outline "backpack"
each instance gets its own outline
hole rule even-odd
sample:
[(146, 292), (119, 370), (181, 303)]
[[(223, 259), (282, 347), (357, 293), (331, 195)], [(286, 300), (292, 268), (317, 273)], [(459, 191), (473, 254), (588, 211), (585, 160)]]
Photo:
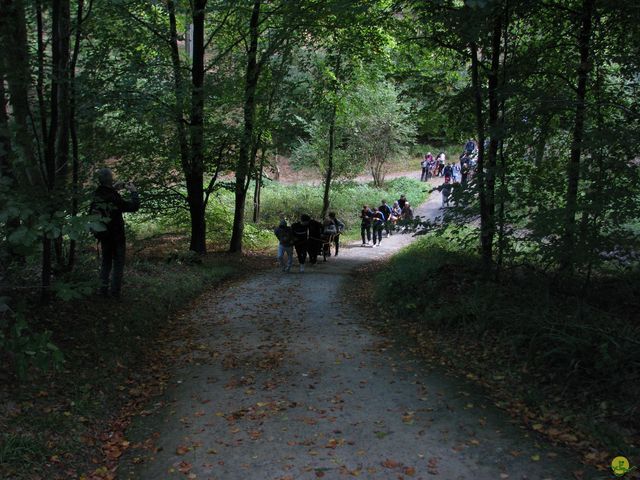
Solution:
[(100, 203), (94, 199), (91, 203), (88, 211), (88, 215), (100, 217), (99, 219), (93, 220), (89, 223), (89, 231), (97, 241), (102, 241), (109, 238), (109, 217), (104, 207), (100, 205)]
[(288, 226), (284, 227), (279, 227), (277, 236), (279, 241), (284, 245), (290, 246), (294, 244), (296, 239), (292, 229)]

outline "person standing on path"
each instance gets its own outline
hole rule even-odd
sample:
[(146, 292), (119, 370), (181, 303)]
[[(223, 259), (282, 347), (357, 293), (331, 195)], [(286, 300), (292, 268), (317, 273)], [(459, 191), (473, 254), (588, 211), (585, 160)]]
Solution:
[(294, 238), (294, 246), (299, 262), (299, 269), (302, 274), (305, 270), (305, 266), (307, 254), (309, 231), (309, 225), (310, 219), (309, 215), (303, 214), (298, 222), (293, 223), (291, 227)]
[[(136, 212), (140, 206), (140, 202), (136, 187), (131, 183), (124, 185), (120, 182), (115, 183), (113, 173), (109, 168), (101, 168), (97, 175), (99, 185), (96, 190), (89, 210), (91, 214), (100, 215), (104, 230), (95, 232), (96, 237), (100, 244), (102, 256), (100, 272), (100, 294), (104, 296), (112, 296), (118, 298), (121, 292), (126, 252), (125, 224), (123, 218), (123, 212)], [(124, 186), (130, 193), (131, 199), (126, 201), (117, 191)], [(109, 283), (111, 287), (109, 292)]]
[(309, 258), (309, 263), (314, 266), (317, 262), (317, 258), (322, 252), (322, 247), (323, 243), (322, 236), (324, 227), (322, 223), (316, 220), (311, 218), (309, 221), (308, 234), (308, 246), (307, 251)]
[(361, 231), (362, 247), (366, 246), (367, 244), (371, 242), (371, 228), (373, 212), (367, 205), (364, 205), (361, 211), (360, 217), (361, 219)]
[(386, 219), (384, 213), (379, 210), (381, 209), (374, 208), (373, 213), (372, 219), (373, 229), (373, 247), (380, 246), (382, 237), (382, 231), (384, 228)]
[(433, 161), (435, 159), (434, 158), (431, 152), (428, 152), (425, 156), (421, 164), (422, 170), (421, 181), (427, 181), (429, 177), (429, 167)]
[(335, 212), (329, 212), (328, 217), (334, 224), (336, 228), (336, 235), (334, 236), (335, 256), (338, 256), (339, 248), (339, 239), (340, 235), (345, 229), (345, 224), (341, 220), (337, 219)]
[[(277, 255), (278, 262), (283, 272), (290, 272), (293, 261), (293, 248), (295, 241), (292, 229), (287, 224), (286, 220), (282, 219), (278, 227), (274, 231), (275, 234), (279, 241), (278, 250), (278, 257)], [(285, 266), (284, 256), (286, 252), (287, 258), (287, 262)]]
[[(382, 212), (384, 216), (385, 222), (384, 226), (387, 237), (391, 235), (392, 226), (390, 221), (392, 209), (387, 203), (385, 199), (381, 199), (381, 204), (378, 208), (378, 211)], [(375, 243), (375, 236), (374, 238), (374, 245)]]

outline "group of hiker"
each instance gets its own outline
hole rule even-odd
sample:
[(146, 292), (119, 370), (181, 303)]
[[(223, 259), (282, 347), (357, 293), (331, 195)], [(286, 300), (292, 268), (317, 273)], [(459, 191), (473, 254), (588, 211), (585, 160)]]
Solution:
[(399, 199), (390, 206), (383, 198), (379, 207), (371, 207), (364, 204), (360, 214), (361, 222), (361, 234), (362, 246), (366, 246), (372, 243), (374, 247), (380, 247), (383, 230), (388, 238), (398, 227), (399, 222), (403, 220), (413, 220), (414, 217), (413, 210), (405, 195), (401, 195)]
[[(451, 164), (446, 164), (442, 169), (438, 168), (439, 162), (435, 161), (435, 169), (432, 174), (430, 169), (434, 162), (430, 151), (427, 153), (421, 163), (422, 169), (422, 175), (421, 180), (427, 180), (435, 176), (444, 176), (444, 182), (428, 191), (430, 192), (440, 191), (442, 195), (442, 208), (449, 206), (453, 193), (457, 189), (465, 189), (476, 165), (477, 149), (477, 144), (474, 139), (469, 139), (465, 144), (463, 151), (459, 158), (459, 163)], [(445, 159), (443, 151), (437, 158)]]
[(288, 226), (286, 219), (282, 219), (274, 232), (279, 241), (278, 248), (278, 262), (283, 272), (290, 272), (293, 264), (293, 254), (294, 248), (299, 262), (299, 271), (304, 273), (307, 257), (311, 265), (315, 265), (319, 255), (331, 256), (331, 245), (334, 245), (334, 255), (338, 256), (340, 244), (340, 234), (345, 230), (345, 224), (337, 218), (335, 212), (330, 212), (323, 222), (314, 219), (308, 214), (301, 215), (299, 220)]
[[(312, 265), (316, 264), (320, 255), (326, 257), (331, 256), (331, 246), (334, 250), (333, 256), (338, 256), (340, 247), (340, 235), (345, 229), (345, 224), (337, 218), (335, 212), (330, 212), (323, 222), (314, 219), (308, 214), (301, 215), (298, 221), (288, 226), (286, 219), (282, 219), (274, 232), (279, 241), (277, 258), (279, 266), (283, 272), (290, 272), (293, 265), (294, 251), (298, 259), (300, 273), (304, 272), (307, 261)], [(360, 213), (362, 246), (380, 246), (384, 233), (388, 238), (399, 226), (399, 222), (403, 220), (413, 220), (413, 210), (405, 195), (401, 195), (399, 199), (390, 206), (384, 198), (378, 207), (363, 206)]]
[(458, 178), (460, 175), (460, 165), (453, 163), (448, 163), (445, 152), (441, 152), (434, 158), (432, 152), (427, 152), (421, 162), (421, 181), (427, 181), (436, 177), (449, 177)]

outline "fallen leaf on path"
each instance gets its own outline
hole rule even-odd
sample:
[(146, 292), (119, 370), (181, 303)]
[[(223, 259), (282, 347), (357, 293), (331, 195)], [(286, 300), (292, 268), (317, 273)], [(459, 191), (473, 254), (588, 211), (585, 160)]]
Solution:
[(383, 467), (392, 469), (397, 468), (401, 466), (401, 463), (391, 459), (387, 459), (381, 463)]
[(190, 448), (186, 446), (178, 446), (176, 449), (176, 454), (179, 455), (184, 455), (190, 451)]

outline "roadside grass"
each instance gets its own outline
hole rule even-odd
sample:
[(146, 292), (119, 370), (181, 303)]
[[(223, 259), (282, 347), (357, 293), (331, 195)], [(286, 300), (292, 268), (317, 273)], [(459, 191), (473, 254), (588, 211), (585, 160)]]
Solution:
[[(369, 184), (362, 184), (354, 182), (340, 182), (335, 184), (332, 190), (330, 211), (335, 212), (338, 218), (345, 223), (347, 230), (344, 236), (347, 239), (354, 239), (359, 237), (360, 220), (359, 216), (363, 205), (378, 206), (383, 198), (391, 205), (401, 194), (405, 194), (414, 207), (426, 200), (425, 184), (416, 179), (404, 178), (396, 178), (386, 182), (383, 188), (376, 188)], [(266, 185), (262, 190), (261, 225), (265, 228), (274, 227), (281, 218), (286, 218), (290, 223), (296, 221), (302, 213), (308, 213), (318, 219), (322, 208), (322, 187), (306, 185), (285, 185), (274, 182)]]
[(601, 274), (594, 277), (590, 294), (580, 297), (570, 295), (544, 275), (532, 269), (516, 269), (505, 273), (500, 284), (482, 280), (480, 261), (475, 252), (465, 251), (443, 238), (428, 235), (393, 257), (386, 267), (378, 272), (375, 283), (375, 297), (393, 317), (393, 329), (396, 335), (413, 337), (416, 341), (418, 352), (486, 386), (498, 404), (553, 441), (569, 445), (583, 452), (587, 461), (596, 462), (608, 453), (593, 451), (594, 444), (612, 454), (616, 452), (640, 453), (640, 434), (637, 399), (640, 395), (640, 324), (636, 321), (640, 298), (640, 271), (618, 273), (614, 276)]
[[(101, 457), (99, 433), (130, 398), (139, 394), (137, 384), (156, 383), (145, 379), (144, 369), (156, 355), (159, 338), (165, 335), (172, 319), (202, 292), (242, 274), (266, 266), (265, 260), (213, 254), (203, 259), (186, 256), (163, 262), (141, 259), (130, 262), (125, 272), (127, 281), (122, 300), (115, 301), (94, 296), (34, 309), (30, 312), (30, 325), (45, 327), (55, 332), (53, 339), (66, 356), (61, 371), (45, 373), (32, 370), (27, 381), (19, 381), (5, 373), (1, 375), (0, 404), (0, 478), (27, 479), (47, 476), (51, 478), (74, 478), (79, 472), (96, 469), (92, 461)], [(85, 264), (79, 266), (75, 276), (94, 275), (90, 269), (91, 259), (85, 257)], [(182, 332), (188, 327), (179, 323), (171, 326), (172, 332)], [(171, 359), (167, 358), (162, 370), (171, 370)]]

